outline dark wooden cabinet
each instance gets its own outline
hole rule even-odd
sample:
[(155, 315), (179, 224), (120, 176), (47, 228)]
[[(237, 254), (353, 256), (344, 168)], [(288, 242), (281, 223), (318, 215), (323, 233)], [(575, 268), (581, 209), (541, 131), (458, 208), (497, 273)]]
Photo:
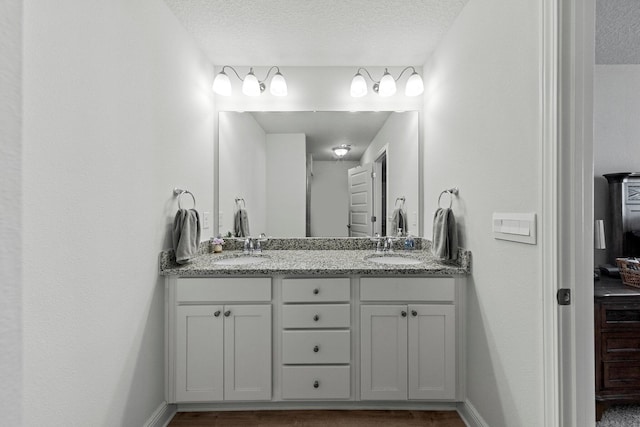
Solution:
[(596, 419), (600, 420), (602, 414), (608, 405), (616, 403), (640, 403), (640, 289), (624, 285), (619, 279), (604, 278), (595, 283), (594, 293), (595, 339)]

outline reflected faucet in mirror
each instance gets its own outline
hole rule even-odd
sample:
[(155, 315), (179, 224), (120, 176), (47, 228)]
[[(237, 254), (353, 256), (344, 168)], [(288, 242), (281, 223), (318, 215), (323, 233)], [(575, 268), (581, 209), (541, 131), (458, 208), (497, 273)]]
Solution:
[[(252, 202), (247, 226), (254, 230), (265, 230), (268, 235), (278, 237), (366, 237), (375, 234), (396, 235), (396, 227), (391, 223), (396, 198), (405, 198), (406, 219), (403, 231), (418, 234), (419, 201), (418, 186), (419, 150), (418, 115), (417, 111), (401, 112), (220, 112), (217, 161), (218, 181), (216, 220), (219, 234), (235, 233), (236, 194)], [(341, 159), (335, 155), (332, 148), (344, 144), (352, 148)]]

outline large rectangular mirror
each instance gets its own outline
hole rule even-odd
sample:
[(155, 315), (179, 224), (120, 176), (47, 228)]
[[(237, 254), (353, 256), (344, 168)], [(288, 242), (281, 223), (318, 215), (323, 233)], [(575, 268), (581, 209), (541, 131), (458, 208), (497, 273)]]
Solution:
[[(275, 237), (360, 237), (374, 234), (395, 235), (400, 227), (404, 234), (420, 235), (418, 228), (419, 208), (418, 189), (419, 139), (417, 111), (403, 112), (219, 112), (218, 164), (219, 178), (218, 221), (220, 234), (234, 233), (238, 209), (244, 209), (247, 215), (249, 234), (255, 237), (261, 233)], [(343, 143), (351, 148), (344, 157), (338, 158), (331, 149)], [(398, 208), (404, 213), (403, 223), (398, 224)]]

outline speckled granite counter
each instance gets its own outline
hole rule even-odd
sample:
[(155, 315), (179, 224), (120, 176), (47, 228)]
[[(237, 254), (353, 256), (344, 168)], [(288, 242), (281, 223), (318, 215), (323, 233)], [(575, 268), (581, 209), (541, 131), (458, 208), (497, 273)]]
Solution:
[(217, 265), (217, 261), (227, 258), (242, 256), (242, 252), (238, 250), (226, 251), (220, 254), (209, 253), (204, 247), (200, 255), (187, 264), (178, 266), (172, 259), (172, 250), (161, 254), (160, 265), (160, 275), (175, 275), (187, 277), (227, 275), (347, 275), (353, 274), (382, 276), (387, 275), (451, 276), (471, 274), (471, 256), (469, 251), (459, 250), (459, 260), (455, 263), (443, 263), (436, 260), (428, 249), (428, 242), (422, 244), (425, 250), (404, 251), (398, 249), (393, 255), (407, 256), (420, 260), (419, 264), (380, 264), (369, 261), (365, 258), (376, 255), (373, 249), (322, 249), (264, 250), (260, 256), (265, 257), (265, 261), (256, 264), (238, 265)]

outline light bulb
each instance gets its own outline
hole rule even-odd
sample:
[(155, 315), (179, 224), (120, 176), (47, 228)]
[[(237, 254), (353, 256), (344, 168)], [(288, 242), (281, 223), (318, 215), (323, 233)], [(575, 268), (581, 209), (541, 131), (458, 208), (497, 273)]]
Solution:
[(395, 81), (391, 76), (385, 68), (385, 72), (379, 83), (379, 88), (378, 95), (385, 97), (395, 94), (396, 90), (396, 86)]
[(367, 94), (367, 87), (366, 82), (363, 76), (358, 72), (353, 78), (351, 84), (350, 93), (352, 97), (361, 97)]
[(217, 74), (214, 80), (212, 88), (214, 92), (220, 95), (227, 96), (231, 96), (231, 85), (229, 77), (222, 71)]
[(250, 71), (244, 79), (242, 87), (242, 91), (245, 95), (250, 96), (258, 96), (261, 94), (260, 85), (259, 81), (253, 73), (253, 69), (250, 69)]
[(414, 71), (414, 73), (408, 78), (405, 90), (405, 95), (413, 97), (422, 94), (424, 90), (424, 86), (423, 81), (421, 77), (418, 73)]
[(281, 73), (278, 71), (273, 77), (271, 81), (270, 87), (270, 91), (272, 95), (277, 96), (287, 96), (287, 85), (285, 80)]

